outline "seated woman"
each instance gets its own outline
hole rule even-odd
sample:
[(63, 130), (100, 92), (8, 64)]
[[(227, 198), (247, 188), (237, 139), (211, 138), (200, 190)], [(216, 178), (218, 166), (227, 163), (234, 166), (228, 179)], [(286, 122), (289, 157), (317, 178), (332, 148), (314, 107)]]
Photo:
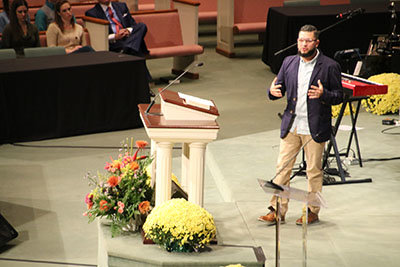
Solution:
[(28, 3), (24, 0), (14, 0), (11, 6), (10, 13), (10, 23), (6, 25), (3, 31), (2, 36), (2, 48), (14, 48), (18, 56), (24, 55), (24, 48), (31, 47), (40, 47), (40, 41), (38, 31), (35, 25), (28, 22)]
[(61, 0), (56, 3), (55, 10), (55, 22), (51, 23), (48, 28), (46, 33), (47, 43), (47, 47), (58, 46), (64, 46), (67, 54), (74, 52), (87, 52), (94, 51), (90, 46), (86, 46), (86, 40), (84, 37), (84, 31), (82, 25), (76, 24), (73, 15), (71, 11), (71, 7), (70, 3), (66, 0)]
[[(10, 2), (9, 0), (2, 0), (3, 4), (3, 10), (4, 11), (0, 12), (0, 33), (2, 33), (6, 25), (9, 24), (10, 20), (9, 20)], [(27, 17), (27, 21), (30, 22), (30, 19), (28, 14)]]

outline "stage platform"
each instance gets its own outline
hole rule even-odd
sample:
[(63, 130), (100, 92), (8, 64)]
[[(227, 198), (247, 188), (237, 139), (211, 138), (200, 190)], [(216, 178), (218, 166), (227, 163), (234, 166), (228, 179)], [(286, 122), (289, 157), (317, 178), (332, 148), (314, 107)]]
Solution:
[[(99, 230), (100, 243), (102, 248), (108, 247), (109, 266), (223, 266), (240, 262), (243, 266), (262, 266), (261, 258), (265, 257), (265, 266), (275, 266), (275, 228), (257, 220), (258, 216), (267, 212), (267, 201), (268, 197), (257, 183), (257, 178), (269, 180), (274, 176), (275, 165), (279, 150), (279, 129), (218, 141), (208, 144), (206, 160), (205, 208), (214, 216), (218, 233), (218, 245), (210, 245), (211, 251), (198, 254), (189, 254), (169, 253), (155, 245), (143, 245), (139, 235), (111, 239), (109, 231), (104, 225)], [(379, 133), (388, 126), (381, 125), (381, 117), (361, 112), (358, 132), (364, 166), (352, 165), (346, 168), (350, 175), (347, 180), (372, 178), (372, 183), (364, 183), (328, 186), (324, 186), (323, 193), (329, 207), (320, 211), (320, 223), (308, 227), (308, 266), (375, 266), (387, 261), (389, 266), (395, 266), (395, 261), (400, 260), (395, 251), (400, 243), (397, 222), (400, 218), (398, 210), (400, 203), (395, 185), (399, 185), (399, 165), (397, 161), (370, 161), (370, 159), (386, 159), (393, 156), (393, 144), (399, 144), (398, 136)], [(281, 266), (302, 266), (302, 229), (294, 223), (301, 214), (302, 204), (292, 201), (284, 224), (281, 229)], [(340, 130), (337, 137), (339, 149), (346, 147), (349, 133), (346, 128), (350, 123), (348, 116), (343, 119), (342, 127), (346, 130)], [(306, 190), (307, 185), (305, 176), (295, 176), (291, 186)], [(180, 157), (174, 157), (173, 170), (179, 176)], [(299, 154), (295, 167), (302, 160)], [(391, 257), (383, 260), (384, 255), (389, 253)], [(332, 159), (331, 167), (335, 167), (337, 163)], [(98, 260), (99, 267), (106, 260)], [(339, 180), (338, 176), (331, 176)], [(393, 131), (398, 132), (399, 128)]]

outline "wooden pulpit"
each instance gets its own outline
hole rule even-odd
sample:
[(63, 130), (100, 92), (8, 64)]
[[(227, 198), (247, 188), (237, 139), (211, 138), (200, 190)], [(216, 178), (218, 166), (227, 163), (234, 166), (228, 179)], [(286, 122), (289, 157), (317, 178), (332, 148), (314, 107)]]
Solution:
[(152, 182), (156, 184), (156, 206), (161, 204), (171, 198), (172, 151), (174, 143), (182, 143), (182, 166), (181, 187), (188, 192), (188, 200), (193, 203), (203, 206), (204, 196), (204, 184), (205, 152), (207, 144), (216, 139), (220, 127), (216, 121), (219, 115), (217, 107), (213, 101), (202, 99), (195, 97), (168, 90), (165, 90), (160, 93), (161, 99), (161, 104), (156, 104), (146, 113), (149, 104), (138, 104), (140, 115), (148, 135), (151, 140), (152, 154), (154, 158), (152, 166)]

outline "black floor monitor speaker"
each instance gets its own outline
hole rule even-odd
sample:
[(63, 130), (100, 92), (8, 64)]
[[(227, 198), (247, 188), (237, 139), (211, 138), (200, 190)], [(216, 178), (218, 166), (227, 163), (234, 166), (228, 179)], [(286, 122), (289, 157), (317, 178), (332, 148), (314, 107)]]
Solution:
[(4, 245), (11, 240), (17, 237), (18, 236), (18, 232), (12, 227), (4, 217), (0, 214), (0, 247)]

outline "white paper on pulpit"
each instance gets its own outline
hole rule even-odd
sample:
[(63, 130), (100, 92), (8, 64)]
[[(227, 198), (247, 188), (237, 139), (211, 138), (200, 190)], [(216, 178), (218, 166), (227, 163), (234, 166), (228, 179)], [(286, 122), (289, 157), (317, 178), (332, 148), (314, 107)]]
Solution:
[(185, 100), (186, 104), (209, 110), (211, 106), (214, 106), (213, 102), (209, 100), (208, 100), (193, 96), (178, 92), (178, 96), (183, 99)]

